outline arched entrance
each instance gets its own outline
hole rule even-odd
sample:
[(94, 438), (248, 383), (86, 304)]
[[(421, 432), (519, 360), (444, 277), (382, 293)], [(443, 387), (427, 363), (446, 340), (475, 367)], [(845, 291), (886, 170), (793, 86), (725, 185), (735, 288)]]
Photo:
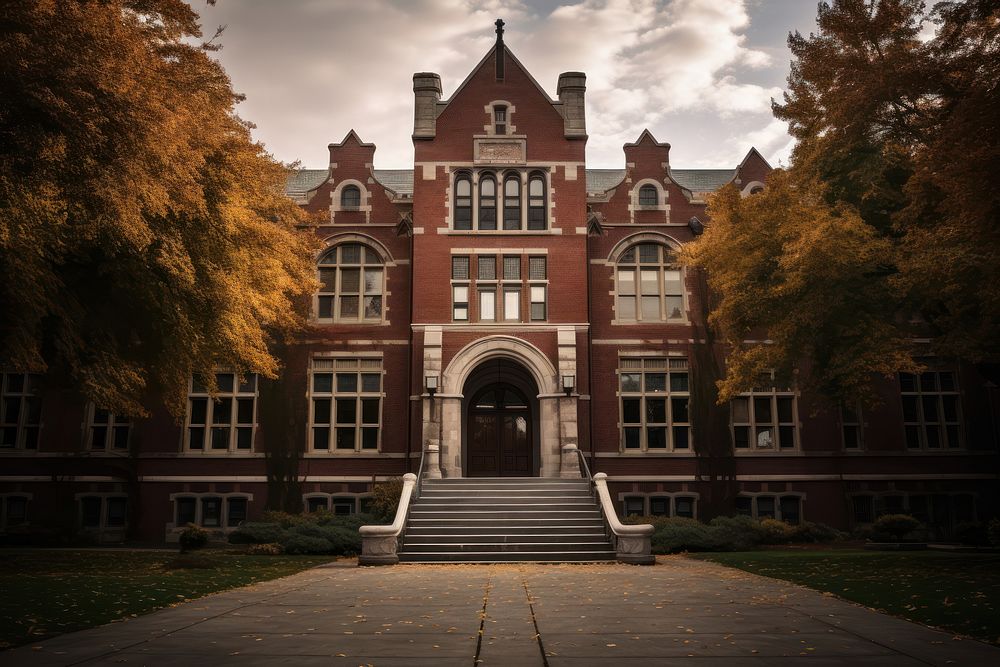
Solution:
[(464, 475), (470, 477), (519, 477), (538, 475), (538, 391), (532, 376), (523, 366), (509, 359), (496, 358), (481, 363), (470, 375), (465, 384), (463, 407), (463, 447)]

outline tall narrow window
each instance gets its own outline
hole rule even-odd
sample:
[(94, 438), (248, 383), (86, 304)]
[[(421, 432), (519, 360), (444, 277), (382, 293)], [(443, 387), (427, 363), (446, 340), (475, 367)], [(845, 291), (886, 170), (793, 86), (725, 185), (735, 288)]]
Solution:
[(128, 417), (118, 415), (107, 410), (101, 409), (91, 403), (90, 408), (90, 423), (88, 427), (88, 439), (87, 448), (94, 450), (115, 450), (124, 451), (128, 449), (129, 437), (132, 423)]
[(521, 291), (519, 287), (504, 287), (504, 321), (520, 321), (520, 303)]
[(860, 450), (862, 446), (862, 431), (861, 410), (860, 405), (849, 406), (851, 405), (841, 404), (840, 409), (843, 442), (845, 450), (853, 451)]
[(472, 230), (472, 190), (471, 177), (466, 173), (462, 173), (456, 176), (455, 185), (454, 220), (454, 229), (459, 230)]
[(382, 397), (382, 360), (378, 358), (317, 358), (312, 361), (310, 392), (310, 416), (311, 450), (328, 452), (377, 451), (379, 444)]
[(498, 105), (494, 107), (494, 130), (496, 135), (507, 135), (507, 107), (503, 105)]
[(453, 319), (457, 321), (469, 321), (469, 298), (470, 258), (466, 256), (453, 256), (452, 262)]
[(192, 379), (188, 402), (186, 438), (188, 451), (231, 452), (252, 450), (255, 421), (255, 406), (257, 394), (257, 375), (250, 375), (241, 383), (235, 373), (216, 373), (217, 392), (213, 399), (208, 393), (208, 388), (197, 378)]
[(341, 209), (358, 209), (361, 205), (361, 195), (360, 190), (357, 186), (349, 185), (343, 188), (341, 192)]
[(41, 376), (36, 374), (10, 373), (1, 373), (0, 378), (0, 430), (0, 450), (7, 449), (37, 450), (41, 418), (41, 398), (39, 394)]
[(690, 451), (690, 436), (688, 363), (686, 359), (656, 357), (652, 358), (624, 358), (620, 360), (619, 381), (620, 409), (622, 433), (622, 449), (626, 451)]
[(644, 206), (656, 206), (658, 203), (658, 194), (656, 186), (646, 184), (642, 186), (639, 191), (639, 205)]
[(665, 321), (682, 321), (685, 317), (683, 299), (682, 271), (674, 265), (673, 253), (667, 247), (651, 243), (642, 243), (628, 249), (619, 257), (616, 276), (617, 300), (617, 320), (650, 322)]
[(509, 174), (504, 181), (504, 217), (503, 226), (504, 230), (517, 230), (521, 229), (521, 186), (518, 174)]
[(760, 377), (752, 391), (731, 400), (731, 416), (735, 449), (743, 450), (787, 450), (795, 448), (797, 437), (796, 396), (789, 386), (780, 386), (775, 382), (773, 373), (766, 373)]
[(962, 424), (957, 375), (953, 369), (927, 370), (919, 375), (901, 373), (899, 377), (906, 445), (910, 450), (923, 449), (933, 450), (947, 448), (959, 448), (962, 444)]
[(496, 292), (494, 288), (478, 288), (479, 306), (479, 317), (480, 321), (496, 321)]
[(546, 212), (545, 179), (543, 175), (535, 173), (530, 176), (528, 190), (528, 223), (527, 228), (530, 230), (542, 230), (546, 229)]
[(321, 258), (318, 264), (320, 286), (317, 305), (317, 316), (320, 321), (351, 323), (371, 323), (381, 321), (383, 312), (384, 268), (381, 257), (369, 247), (358, 243), (346, 243), (330, 249)]
[[(532, 284), (529, 286), (530, 294), (530, 317), (532, 321), (543, 321), (547, 319), (547, 285), (543, 284)], [(529, 258), (529, 263), (528, 276), (530, 281), (544, 281), (547, 277), (546, 256), (534, 256)]]
[(497, 187), (495, 177), (491, 174), (481, 174), (479, 182), (479, 210), (478, 219), (479, 229), (484, 230), (497, 230)]

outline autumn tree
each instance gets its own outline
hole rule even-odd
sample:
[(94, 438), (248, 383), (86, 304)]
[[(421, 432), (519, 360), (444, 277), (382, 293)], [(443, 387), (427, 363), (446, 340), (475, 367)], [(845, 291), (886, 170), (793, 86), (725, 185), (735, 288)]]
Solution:
[[(916, 369), (915, 355), (931, 353), (985, 363), (1000, 361), (1000, 191), (990, 180), (1000, 166), (1000, 125), (995, 121), (1000, 73), (1000, 7), (984, 0), (939, 3), (929, 11), (918, 0), (839, 0), (820, 4), (816, 34), (790, 36), (789, 45), (794, 58), (784, 101), (773, 105), (776, 117), (786, 120), (797, 142), (788, 171), (774, 171), (763, 194), (742, 198), (731, 185), (710, 201), (711, 224), (703, 237), (685, 251), (686, 262), (708, 269), (709, 284), (719, 297), (710, 319), (732, 351), (719, 400), (751, 386), (759, 372), (772, 367), (787, 375), (795, 368), (805, 369), (800, 382), (841, 400), (864, 397), (872, 375)], [(937, 30), (930, 40), (920, 34), (929, 21)], [(929, 338), (931, 346), (916, 349), (913, 337)]]
[(175, 414), (181, 412), (188, 378), (194, 372), (208, 376), (217, 364), (273, 377), (279, 365), (268, 346), (302, 325), (304, 296), (313, 290), (310, 235), (298, 230), (304, 214), (282, 193), (287, 170), (250, 137), (251, 126), (235, 114), (239, 99), (222, 67), (209, 56), (214, 47), (203, 42), (197, 15), (183, 0), (123, 0), (104, 2), (27, 0), (2, 4), (0, 17), (0, 367), (45, 372), (72, 383), (98, 404), (124, 414), (144, 415), (143, 400), (154, 392), (163, 396)]

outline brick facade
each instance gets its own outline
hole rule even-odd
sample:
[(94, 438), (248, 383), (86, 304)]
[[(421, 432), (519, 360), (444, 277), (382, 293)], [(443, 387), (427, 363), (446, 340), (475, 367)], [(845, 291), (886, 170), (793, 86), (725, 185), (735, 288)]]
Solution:
[[(963, 521), (987, 518), (997, 512), (997, 395), (969, 364), (946, 365), (935, 390), (911, 389), (906, 378), (879, 379), (880, 406), (861, 415), (859, 448), (844, 446), (850, 417), (823, 398), (792, 390), (759, 409), (747, 449), (735, 449), (739, 420), (725, 407), (707, 411), (728, 422), (713, 431), (689, 419), (688, 443), (676, 428), (685, 403), (705, 377), (694, 358), (722, 360), (722, 349), (707, 349), (704, 280), (693, 271), (681, 272), (679, 302), (674, 301), (669, 255), (653, 269), (628, 257), (639, 245), (669, 250), (692, 240), (709, 223), (704, 196), (730, 182), (750, 196), (772, 169), (755, 149), (733, 169), (687, 170), (671, 167), (669, 146), (645, 131), (624, 149), (624, 170), (586, 170), (583, 74), (562, 74), (557, 99), (551, 99), (504, 46), (490, 52), (446, 101), (436, 74), (415, 74), (414, 169), (376, 170), (374, 148), (351, 130), (341, 143), (331, 144), (328, 168), (299, 172), (289, 179), (289, 195), (315, 216), (324, 251), (354, 245), (373, 252), (375, 273), (361, 276), (349, 261), (322, 265), (330, 282), (330, 318), (321, 317), (318, 295), (309, 332), (281, 354), (286, 365), (279, 380), (260, 380), (250, 449), (191, 451), (184, 429), (154, 404), (152, 417), (132, 424), (128, 450), (96, 449), (90, 443), (90, 410), (72, 391), (42, 386), (38, 446), (17, 444), (0, 450), (0, 498), (26, 497), (28, 514), (22, 520), (13, 502), (0, 532), (14, 534), (16, 524), (91, 532), (101, 541), (175, 539), (179, 497), (193, 499), (198, 519), (220, 530), (242, 517), (240, 499), (247, 499), (247, 517), (258, 517), (268, 504), (268, 452), (283, 446), (299, 449), (299, 492), (305, 497), (328, 497), (358, 510), (374, 482), (423, 467), (432, 477), (482, 474), (470, 454), (496, 421), (474, 433), (469, 424), (472, 394), (495, 381), (525, 394), (527, 404), (512, 409), (527, 424), (521, 437), (497, 425), (497, 436), (527, 450), (533, 475), (579, 476), (578, 449), (594, 472), (605, 472), (621, 507), (687, 515), (744, 512), (829, 523), (844, 529), (864, 524), (881, 511), (905, 510), (917, 514), (945, 538)], [(677, 400), (656, 388), (636, 399), (622, 398), (628, 362), (652, 359), (651, 383), (688, 364)], [(314, 374), (362, 359), (358, 374), (382, 377), (372, 394), (345, 394), (337, 376), (327, 409)], [(503, 229), (505, 179), (511, 174), (520, 184), (518, 230)], [(491, 174), (497, 178), (496, 230), (480, 229), (487, 218), (478, 185)], [(543, 180), (543, 229), (527, 229), (535, 174)], [(638, 292), (631, 308), (648, 313), (642, 321), (626, 310), (623, 261), (634, 266)], [(460, 229), (458, 178), (471, 179), (471, 229)], [(636, 428), (626, 436), (626, 400), (642, 400)], [(452, 286), (466, 287), (466, 319), (457, 318)], [(532, 287), (544, 287), (544, 316), (533, 318)], [(453, 278), (451, 260), (468, 256), (470, 276)], [(518, 258), (519, 276), (503, 282), (504, 258)], [(126, 498), (127, 518), (118, 520), (108, 498)], [(480, 263), (491, 256), (499, 276), (481, 279)], [(313, 428), (328, 432), (328, 449), (313, 447)], [(545, 276), (530, 276), (531, 258), (544, 258)], [(795, 406), (790, 422), (766, 411)], [(639, 201), (643, 185), (655, 189), (655, 203)], [(347, 188), (358, 188), (358, 204), (343, 204)], [(496, 457), (501, 475), (508, 469), (502, 442)], [(220, 525), (214, 525), (214, 498), (222, 498)], [(942, 425), (927, 420), (932, 402)], [(490, 297), (498, 319), (485, 319)], [(503, 108), (503, 131), (497, 134), (498, 106)], [(657, 417), (661, 405), (671, 405), (670, 417)], [(503, 78), (498, 78), (497, 55), (504, 59)]]

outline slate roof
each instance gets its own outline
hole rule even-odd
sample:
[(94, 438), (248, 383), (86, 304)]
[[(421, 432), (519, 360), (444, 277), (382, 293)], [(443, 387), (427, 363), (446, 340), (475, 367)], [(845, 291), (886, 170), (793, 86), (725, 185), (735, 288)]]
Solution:
[(693, 192), (708, 192), (718, 190), (732, 180), (735, 174), (735, 170), (731, 169), (671, 169), (671, 175), (680, 185)]
[(286, 185), (286, 193), (291, 194), (299, 194), (307, 192), (317, 187), (324, 182), (328, 174), (328, 170), (324, 169), (301, 169), (292, 172), (289, 174)]
[[(704, 192), (715, 191), (731, 181), (735, 173), (734, 169), (671, 169), (671, 176), (682, 186), (693, 192)], [(382, 185), (400, 195), (413, 195), (413, 170), (404, 169), (376, 170), (373, 175)], [(324, 169), (302, 169), (289, 174), (286, 190), (289, 194), (303, 194), (317, 187), (325, 181), (328, 172)], [(625, 169), (586, 169), (586, 192), (604, 192), (618, 185), (625, 178)]]

